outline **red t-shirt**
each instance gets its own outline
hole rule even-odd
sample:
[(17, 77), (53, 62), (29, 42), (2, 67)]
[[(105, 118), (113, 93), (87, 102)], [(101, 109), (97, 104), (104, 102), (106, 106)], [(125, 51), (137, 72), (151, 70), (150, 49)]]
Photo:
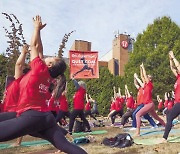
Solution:
[(60, 105), (60, 106), (59, 110), (66, 112), (68, 112), (68, 103), (67, 99), (65, 95), (61, 95), (59, 99)]
[(165, 100), (164, 105), (165, 108), (169, 107), (168, 106), (168, 100)]
[(167, 105), (168, 110), (172, 109), (172, 108), (174, 104), (174, 102), (170, 100), (168, 103), (168, 107)]
[(176, 82), (174, 86), (175, 90), (175, 103), (180, 103), (180, 74), (178, 74)]
[(143, 103), (146, 104), (154, 102), (152, 101), (152, 97), (153, 85), (151, 81), (150, 81), (146, 84), (145, 84), (143, 96)]
[(137, 106), (143, 103), (143, 88), (141, 86), (138, 90), (137, 97)]
[(83, 87), (80, 87), (75, 93), (74, 98), (74, 102), (73, 100), (74, 104), (74, 109), (76, 109), (83, 110), (84, 108), (84, 99), (86, 91)]
[(135, 102), (132, 96), (131, 96), (127, 98), (126, 104), (127, 108), (134, 109), (134, 106)]
[(30, 109), (36, 110), (39, 111), (46, 112), (47, 110), (46, 100), (48, 99), (47, 97), (49, 92), (49, 88), (51, 80), (52, 80), (49, 73), (48, 68), (44, 62), (38, 57), (37, 57), (30, 62), (31, 69), (21, 80), (19, 85), (20, 89), (19, 102), (18, 100), (17, 114), (19, 115), (24, 112)]
[(55, 97), (51, 97), (49, 100), (48, 105), (48, 111), (54, 111), (58, 112), (59, 108), (59, 101), (55, 101), (54, 98)]
[(122, 108), (122, 106), (119, 98), (118, 100), (116, 97), (115, 104), (115, 109), (116, 111), (120, 111)]
[(162, 109), (163, 106), (163, 102), (161, 100), (158, 105), (158, 108), (159, 110)]
[(4, 112), (16, 112), (16, 109), (19, 97), (19, 83), (21, 80), (23, 76), (15, 80), (6, 88), (5, 93), (4, 92), (5, 98), (3, 104), (4, 104), (3, 109)]
[(90, 102), (87, 102), (85, 106), (85, 111), (90, 111), (91, 109), (91, 107)]
[(111, 104), (110, 111), (115, 110), (116, 106), (115, 107), (115, 103), (114, 100)]

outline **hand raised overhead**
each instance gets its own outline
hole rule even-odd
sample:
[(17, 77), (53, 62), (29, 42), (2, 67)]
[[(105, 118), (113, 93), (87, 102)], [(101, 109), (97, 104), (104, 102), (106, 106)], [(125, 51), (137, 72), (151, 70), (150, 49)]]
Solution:
[(41, 16), (37, 15), (37, 16), (33, 18), (34, 27), (40, 30), (44, 28), (46, 25), (47, 24), (42, 24)]

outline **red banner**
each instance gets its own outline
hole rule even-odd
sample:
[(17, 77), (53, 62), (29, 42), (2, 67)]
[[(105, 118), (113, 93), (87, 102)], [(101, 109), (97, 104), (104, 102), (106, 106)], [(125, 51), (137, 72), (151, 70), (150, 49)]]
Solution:
[(74, 78), (78, 79), (87, 78), (99, 78), (99, 74), (98, 59), (98, 52), (94, 51), (69, 51), (69, 55), (70, 71), (70, 78), (74, 77)]

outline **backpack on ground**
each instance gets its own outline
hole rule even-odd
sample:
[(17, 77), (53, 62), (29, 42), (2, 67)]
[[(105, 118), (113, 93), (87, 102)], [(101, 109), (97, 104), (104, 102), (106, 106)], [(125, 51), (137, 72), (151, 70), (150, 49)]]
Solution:
[(131, 138), (130, 134), (126, 133), (122, 133), (115, 136), (116, 137), (108, 138), (104, 138), (102, 142), (102, 144), (103, 144), (107, 146), (114, 147), (122, 148), (131, 146), (134, 142), (133, 141), (132, 136)]
[(80, 132), (84, 132), (85, 131), (85, 127), (84, 123), (78, 120), (75, 120), (74, 131), (76, 133)]

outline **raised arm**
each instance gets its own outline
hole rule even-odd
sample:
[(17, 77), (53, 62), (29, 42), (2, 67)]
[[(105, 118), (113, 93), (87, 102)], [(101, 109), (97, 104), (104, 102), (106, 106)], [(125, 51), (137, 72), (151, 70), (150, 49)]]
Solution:
[(27, 44), (23, 46), (22, 49), (21, 53), (16, 62), (15, 67), (15, 73), (14, 78), (17, 79), (23, 75), (23, 71), (25, 63), (26, 54), (28, 51), (29, 46)]
[(72, 80), (75, 86), (75, 87), (77, 91), (80, 87), (80, 86), (77, 81), (77, 79), (76, 81), (73, 77)]
[[(179, 71), (180, 73), (180, 65), (176, 58), (175, 57), (173, 51), (170, 51), (169, 54), (170, 63), (170, 67), (174, 75), (177, 76), (178, 74)], [(175, 65), (175, 66), (174, 67), (174, 65)]]
[(158, 96), (160, 95), (157, 95), (157, 99), (158, 103), (161, 101), (160, 97)]
[(115, 88), (115, 85), (113, 88), (114, 96), (115, 99), (117, 96)]
[(128, 89), (127, 85), (125, 85), (125, 90), (127, 97), (130, 97), (131, 96)]
[(88, 95), (86, 92), (86, 102), (89, 102)]
[(40, 31), (42, 29), (46, 26), (46, 24), (42, 24), (41, 17), (39, 16), (35, 16), (37, 17), (33, 18), (34, 28), (31, 40), (31, 44), (30, 59), (31, 61), (38, 56), (40, 56), (40, 58), (43, 58), (43, 53), (42, 49), (43, 51), (42, 45)]
[[(148, 76), (147, 76), (145, 68), (143, 62), (140, 66), (142, 70), (143, 79), (144, 79), (147, 84), (149, 81)], [(143, 80), (143, 82), (144, 82), (144, 81)]]
[[(144, 83), (138, 78), (138, 75), (136, 73), (134, 74), (134, 78), (138, 84), (140, 84), (138, 85), (138, 88), (136, 87), (137, 89), (139, 89), (139, 85), (142, 87), (144, 87)], [(135, 86), (136, 86), (136, 85)]]
[(140, 66), (140, 76), (143, 83), (145, 83), (145, 79), (143, 73), (143, 71), (141, 65)]
[(121, 90), (119, 86), (118, 91), (119, 97), (122, 97), (121, 92)]

